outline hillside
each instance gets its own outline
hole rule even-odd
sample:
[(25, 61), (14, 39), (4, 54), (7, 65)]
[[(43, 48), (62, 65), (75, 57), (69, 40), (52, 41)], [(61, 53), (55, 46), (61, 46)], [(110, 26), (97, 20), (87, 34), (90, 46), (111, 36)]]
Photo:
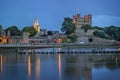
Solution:
[[(79, 30), (76, 30), (76, 34), (78, 37), (76, 43), (81, 44), (87, 44), (85, 45), (89, 44), (94, 45), (92, 44), (97, 45), (112, 45), (114, 41), (109, 39), (106, 39), (94, 36), (93, 33), (95, 30), (93, 29), (87, 31), (87, 33), (85, 33), (83, 29)], [(90, 44), (89, 39), (90, 38), (94, 39), (93, 40)]]

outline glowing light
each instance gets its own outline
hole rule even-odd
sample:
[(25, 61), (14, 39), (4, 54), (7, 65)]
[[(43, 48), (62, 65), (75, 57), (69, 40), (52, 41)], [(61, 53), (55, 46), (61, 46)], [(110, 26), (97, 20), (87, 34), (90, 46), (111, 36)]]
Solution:
[(61, 54), (59, 52), (58, 57), (58, 70), (59, 76), (59, 80), (61, 80)]
[(1, 53), (0, 59), (0, 63), (1, 71), (0, 69), (1, 73), (3, 69), (3, 62), (2, 55)]
[(36, 79), (39, 80), (40, 78), (40, 57), (38, 57), (36, 61), (36, 65), (35, 63), (36, 69), (35, 67), (36, 73)]
[(29, 54), (28, 56), (28, 80), (30, 80), (31, 74), (31, 59)]
[(117, 49), (120, 51), (120, 48)]

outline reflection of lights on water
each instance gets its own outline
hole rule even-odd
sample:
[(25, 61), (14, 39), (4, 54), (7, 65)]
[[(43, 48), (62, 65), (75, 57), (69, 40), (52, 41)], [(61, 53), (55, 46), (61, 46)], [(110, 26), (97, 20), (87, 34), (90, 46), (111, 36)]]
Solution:
[(0, 63), (1, 71), (0, 69), (1, 73), (3, 69), (3, 63), (2, 59), (2, 55), (1, 53), (0, 59)]
[(117, 49), (120, 51), (120, 48)]
[(28, 56), (28, 79), (30, 80), (31, 74), (31, 59), (29, 54)]
[(40, 78), (39, 75), (40, 77), (40, 57), (38, 57), (36, 61), (36, 65), (35, 63), (36, 69), (35, 67), (36, 72), (36, 76), (37, 80), (41, 79)]
[(58, 53), (58, 70), (59, 76), (59, 80), (61, 80), (61, 55), (62, 54)]

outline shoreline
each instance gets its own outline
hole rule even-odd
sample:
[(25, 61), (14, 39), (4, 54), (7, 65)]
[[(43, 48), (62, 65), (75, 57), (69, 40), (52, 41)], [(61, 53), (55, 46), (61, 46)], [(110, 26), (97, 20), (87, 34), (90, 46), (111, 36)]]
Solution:
[(20, 48), (27, 48), (25, 49), (30, 48), (35, 48), (33, 49), (42, 48), (120, 48), (120, 46), (114, 45), (83, 45), (72, 43), (48, 43), (34, 44), (22, 44), (16, 43), (18, 44), (0, 44), (0, 49), (6, 48), (7, 49), (11, 49), (15, 48), (13, 49)]

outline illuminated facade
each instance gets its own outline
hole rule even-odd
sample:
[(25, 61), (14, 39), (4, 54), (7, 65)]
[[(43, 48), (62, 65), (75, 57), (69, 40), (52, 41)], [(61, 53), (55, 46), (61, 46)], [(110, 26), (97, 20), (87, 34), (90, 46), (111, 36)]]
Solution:
[(9, 43), (9, 38), (6, 36), (2, 36), (2, 42), (0, 43), (4, 44)]
[(40, 26), (37, 18), (35, 18), (34, 25), (33, 25), (37, 32), (40, 32)]
[(56, 41), (56, 43), (62, 43), (62, 38), (57, 38)]
[(76, 14), (78, 15), (74, 15), (73, 18), (73, 22), (74, 22), (77, 29), (79, 29), (83, 26), (81, 25), (86, 25), (87, 24), (91, 26), (92, 26), (92, 15), (91, 14), (85, 15), (83, 16), (85, 17), (81, 17), (80, 14)]

